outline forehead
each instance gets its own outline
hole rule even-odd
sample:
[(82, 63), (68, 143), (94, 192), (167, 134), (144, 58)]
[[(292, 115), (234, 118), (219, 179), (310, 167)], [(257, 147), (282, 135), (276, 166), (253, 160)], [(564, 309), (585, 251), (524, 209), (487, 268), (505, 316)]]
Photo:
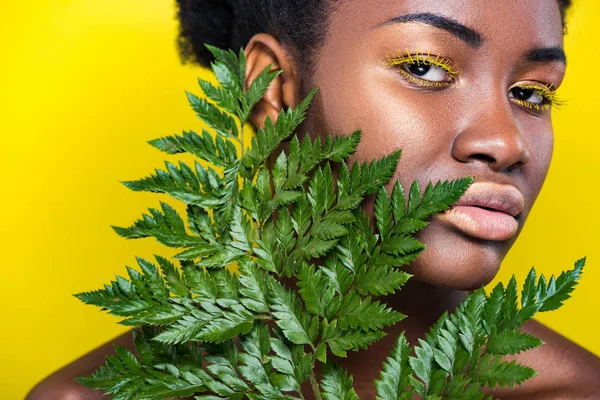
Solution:
[[(452, 19), (480, 33), (484, 40), (485, 47), (503, 47), (508, 45), (530, 47), (562, 46), (563, 34), (561, 16), (557, 0), (358, 0), (335, 1), (334, 11), (329, 18), (329, 31), (336, 40), (357, 40), (372, 32), (387, 21), (402, 15), (418, 13), (432, 13)], [(335, 33), (342, 34), (338, 37)]]

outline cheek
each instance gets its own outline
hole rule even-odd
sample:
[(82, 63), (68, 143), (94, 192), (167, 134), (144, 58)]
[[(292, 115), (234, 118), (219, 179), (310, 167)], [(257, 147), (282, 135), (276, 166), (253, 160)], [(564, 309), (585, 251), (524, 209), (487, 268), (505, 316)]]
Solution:
[(525, 135), (526, 140), (530, 153), (530, 159), (528, 164), (522, 171), (523, 185), (525, 198), (528, 203), (526, 208), (530, 210), (537, 197), (542, 187), (548, 172), (552, 157), (554, 145), (554, 140), (552, 127), (550, 121), (546, 123), (529, 127), (529, 133)]
[(370, 72), (344, 74), (342, 70), (333, 78), (320, 83), (319, 98), (317, 107), (321, 110), (317, 131), (345, 135), (357, 129), (362, 131), (361, 141), (357, 151), (349, 161), (370, 161), (384, 156), (400, 148), (403, 152), (398, 171), (404, 183), (429, 176), (430, 170), (440, 163), (440, 159), (450, 157), (450, 151), (452, 130), (447, 123), (452, 117), (452, 111), (448, 106), (449, 101), (441, 96), (433, 96), (407, 88), (391, 76), (390, 71), (371, 68)]
[(554, 138), (551, 126), (547, 126), (547, 133), (541, 135), (534, 142), (532, 146), (532, 153), (534, 153), (537, 148), (539, 153), (537, 160), (539, 167), (541, 177), (541, 181), (543, 181), (539, 183), (540, 187), (548, 172), (553, 152), (554, 146)]

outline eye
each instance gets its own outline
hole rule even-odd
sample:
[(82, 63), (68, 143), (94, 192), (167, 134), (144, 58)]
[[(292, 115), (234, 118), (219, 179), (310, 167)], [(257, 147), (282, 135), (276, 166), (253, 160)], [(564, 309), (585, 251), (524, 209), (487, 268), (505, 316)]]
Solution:
[(513, 98), (529, 102), (535, 104), (543, 104), (544, 99), (540, 93), (533, 89), (527, 89), (519, 87), (515, 87), (509, 91), (509, 98)]
[(510, 88), (508, 92), (508, 97), (515, 103), (523, 107), (536, 111), (544, 111), (550, 108), (555, 102), (556, 93), (552, 85), (547, 85), (539, 86), (530, 84), (528, 85), (521, 85)]
[(404, 79), (413, 84), (424, 87), (447, 87), (453, 82), (457, 72), (450, 60), (439, 56), (433, 56), (428, 53), (426, 54), (416, 52), (416, 54), (406, 54), (398, 53), (392, 56), (388, 56), (387, 60), (389, 65), (395, 67), (400, 73)]
[(452, 78), (447, 71), (443, 68), (437, 65), (433, 65), (425, 61), (421, 61), (417, 63), (406, 63), (401, 66), (405, 71), (423, 80), (434, 82), (448, 82), (452, 81)]

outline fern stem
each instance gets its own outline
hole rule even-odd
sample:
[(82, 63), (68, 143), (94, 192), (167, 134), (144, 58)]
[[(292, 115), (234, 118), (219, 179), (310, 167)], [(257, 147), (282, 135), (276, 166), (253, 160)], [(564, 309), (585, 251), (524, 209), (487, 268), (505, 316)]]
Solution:
[(245, 154), (245, 135), (244, 130), (245, 132), (244, 125), (245, 124), (241, 124), (241, 130), (240, 128), (241, 136), (240, 144), (241, 148), (241, 154), (242, 154), (241, 158), (243, 158)]
[(319, 388), (318, 383), (315, 376), (314, 372), (311, 372), (309, 376), (309, 377), (313, 391), (315, 395), (315, 399), (318, 400), (322, 400), (322, 397)]
[(252, 223), (254, 226), (255, 230), (255, 234), (257, 238), (257, 239), (261, 239), (261, 237), (260, 232), (261, 232), (259, 224), (257, 220), (252, 219)]

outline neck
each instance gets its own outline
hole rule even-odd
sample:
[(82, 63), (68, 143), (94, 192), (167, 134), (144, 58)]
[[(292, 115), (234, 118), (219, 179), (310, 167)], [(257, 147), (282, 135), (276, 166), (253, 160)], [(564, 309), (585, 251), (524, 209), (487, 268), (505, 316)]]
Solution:
[(410, 279), (401, 290), (394, 294), (389, 296), (382, 297), (381, 301), (387, 304), (392, 308), (408, 316), (406, 324), (411, 325), (418, 322), (435, 322), (445, 311), (452, 312), (467, 296), (468, 292), (455, 289), (436, 286)]

